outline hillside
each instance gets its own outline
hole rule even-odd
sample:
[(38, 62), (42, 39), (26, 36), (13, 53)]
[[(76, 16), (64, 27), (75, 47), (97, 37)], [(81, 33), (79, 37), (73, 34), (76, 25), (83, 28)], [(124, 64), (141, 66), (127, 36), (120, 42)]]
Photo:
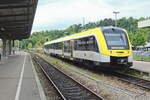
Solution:
[[(106, 19), (95, 22), (90, 22), (83, 26), (82, 24), (75, 24), (63, 30), (45, 30), (37, 32), (34, 32), (30, 38), (25, 40), (24, 39), (22, 43), (21, 41), (21, 48), (26, 48), (24, 47), (31, 48), (41, 48), (43, 46), (44, 42), (52, 40), (71, 34), (77, 33), (83, 30), (87, 29), (96, 28), (94, 27), (109, 26), (114, 26), (115, 22), (114, 20), (110, 18), (106, 18)], [(127, 18), (124, 17), (118, 20), (118, 27), (119, 27), (123, 28), (127, 30), (131, 40), (132, 45), (136, 46), (139, 45), (145, 45), (146, 41), (149, 41), (150, 39), (150, 29), (138, 29), (137, 24), (138, 21), (146, 19), (144, 18), (136, 19), (131, 17)]]

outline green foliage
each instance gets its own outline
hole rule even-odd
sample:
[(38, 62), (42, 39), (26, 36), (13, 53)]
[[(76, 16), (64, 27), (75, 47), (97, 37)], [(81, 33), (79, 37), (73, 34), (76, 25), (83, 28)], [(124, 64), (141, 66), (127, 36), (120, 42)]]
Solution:
[(28, 46), (28, 48), (32, 48), (32, 43), (29, 43)]
[[(21, 47), (24, 48), (28, 47), (37, 48), (42, 48), (44, 43), (48, 41), (47, 40), (49, 41), (62, 37), (72, 34), (80, 32), (86, 29), (89, 29), (97, 27), (108, 26), (114, 26), (115, 22), (116, 21), (110, 18), (106, 18), (106, 19), (95, 22), (90, 22), (83, 26), (82, 24), (75, 24), (63, 30), (48, 30), (36, 32), (34, 32), (30, 38), (22, 41), (21, 43)], [(149, 41), (150, 39), (150, 29), (138, 29), (137, 24), (137, 22), (146, 19), (142, 17), (143, 18), (136, 19), (131, 17), (127, 18), (123, 17), (117, 21), (119, 27), (126, 29), (129, 34), (130, 39), (133, 46), (144, 45), (146, 41)], [(32, 47), (31, 45), (32, 43)]]
[(136, 60), (149, 61), (150, 61), (150, 56), (133, 56), (133, 59)]
[(132, 40), (131, 38), (132, 43), (131, 41), (132, 45), (137, 46), (142, 46), (140, 45), (144, 46), (146, 42), (146, 40), (143, 33), (142, 33), (138, 31), (137, 31), (135, 35), (132, 35)]

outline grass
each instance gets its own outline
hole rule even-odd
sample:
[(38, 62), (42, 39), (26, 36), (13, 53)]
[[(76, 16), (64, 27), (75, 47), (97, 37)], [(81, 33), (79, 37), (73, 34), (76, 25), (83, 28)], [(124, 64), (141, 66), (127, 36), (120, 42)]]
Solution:
[[(110, 88), (109, 92), (107, 88), (106, 90), (106, 87), (101, 85), (100, 86), (94, 81), (90, 79), (88, 79), (88, 78), (77, 73), (76, 72), (76, 71), (80, 71), (85, 74), (87, 74), (92, 77), (95, 78), (99, 78), (101, 79), (100, 75), (95, 74), (87, 70), (81, 68), (75, 67), (71, 67), (71, 65), (64, 62), (56, 58), (52, 58), (52, 57), (49, 58), (45, 56), (43, 56), (44, 59), (55, 65), (57, 65), (57, 69), (58, 68), (63, 70), (63, 72), (67, 72), (68, 75), (74, 77), (74, 79), (79, 81), (81, 83), (88, 87), (90, 89), (91, 89), (99, 94), (104, 96), (106, 98), (111, 98), (110, 100), (114, 100), (116, 99), (113, 99), (113, 96), (111, 96), (111, 92), (112, 92)], [(104, 76), (101, 77), (104, 78)]]
[(117, 70), (115, 71), (119, 72), (130, 75), (136, 77), (142, 78), (143, 79), (150, 80), (150, 77), (142, 74), (141, 75), (140, 71), (133, 69), (128, 69), (124, 70)]
[(36, 53), (43, 54), (45, 52), (42, 50), (32, 50), (26, 49), (24, 50), (25, 52)]
[(140, 72), (136, 70), (132, 69), (128, 69), (124, 70), (117, 70), (115, 71), (119, 72), (131, 75), (138, 77), (141, 77)]
[[(71, 68), (73, 70), (79, 70), (85, 74), (86, 74), (96, 79), (98, 79), (108, 81), (109, 80), (110, 81), (110, 79), (105, 77), (102, 73), (101, 75), (93, 72), (85, 69), (83, 68), (84, 69), (77, 67), (69, 67), (74, 65), (67, 64), (64, 62), (56, 58), (50, 57), (51, 58), (44, 56), (43, 58), (48, 61), (55, 65), (59, 65), (64, 67), (65, 68), (70, 69)], [(123, 73), (131, 75), (142, 78), (144, 77), (139, 73), (141, 72), (132, 69), (128, 69), (126, 70), (121, 70), (123, 71), (119, 70), (119, 73), (121, 71)], [(111, 80), (112, 83), (114, 81), (112, 80)], [(145, 78), (143, 79), (148, 79), (146, 78)]]
[[(110, 100), (121, 100), (122, 96), (123, 97), (127, 98), (123, 100), (128, 100), (130, 97), (125, 96), (125, 95), (121, 95), (122, 93), (123, 92), (119, 93), (118, 94), (118, 90), (116, 90), (117, 88), (118, 87), (122, 87), (122, 85), (124, 89), (125, 88), (127, 87), (121, 84), (123, 83), (117, 79), (113, 78), (112, 80), (112, 77), (108, 77), (102, 74), (98, 74), (88, 70), (77, 67), (76, 67), (73, 65), (71, 65), (60, 60), (56, 58), (43, 56), (43, 58), (51, 63), (51, 64), (56, 65), (56, 67), (60, 69), (64, 72), (68, 74), (68, 75), (72, 77), (76, 80), (83, 84), (90, 89), (104, 97), (105, 99)], [(98, 84), (97, 82), (90, 79), (76, 72), (78, 71), (88, 75), (89, 76), (90, 76), (95, 79), (101, 80), (100, 84), (99, 82)], [(110, 84), (110, 86), (107, 85)], [(117, 85), (118, 86), (116, 87), (116, 86), (117, 83)], [(130, 85), (128, 85), (129, 87), (130, 87)], [(132, 86), (131, 84), (131, 88)], [(113, 88), (111, 88), (112, 86)], [(115, 90), (114, 87), (115, 88), (116, 88)]]
[[(46, 56), (43, 56), (43, 58), (49, 62), (50, 62), (54, 65), (56, 65), (56, 67), (60, 69), (64, 72), (68, 74), (68, 75), (72, 77), (76, 80), (77, 80), (81, 83), (83, 84), (90, 89), (103, 96), (104, 97), (106, 98), (104, 99), (111, 100), (128, 100), (132, 98), (129, 96), (127, 96), (119, 92), (116, 89), (118, 89), (117, 87), (122, 87), (124, 89), (125, 87), (126, 90), (130, 90), (131, 87), (133, 87), (131, 83), (131, 85), (127, 84), (129, 85), (122, 84), (122, 82), (117, 79), (110, 77), (108, 77), (102, 74), (98, 74), (88, 70), (77, 67), (74, 66), (64, 62), (59, 59), (51, 57), (50, 58)], [(94, 78), (95, 79), (101, 80), (102, 82), (102, 83), (97, 83), (97, 82), (90, 79), (82, 75), (77, 73), (76, 71), (78, 71), (88, 75)], [(127, 70), (127, 73), (134, 74), (139, 74), (133, 70)], [(109, 86), (105, 84), (103, 82), (110, 83), (110, 86)], [(138, 91), (133, 89), (132, 91)], [(115, 86), (112, 88), (110, 87)], [(123, 98), (125, 99), (120, 99)], [(115, 89), (113, 88), (117, 88)]]
[(146, 61), (150, 61), (150, 56), (145, 56), (147, 57), (142, 56), (144, 57), (140, 56), (133, 56), (134, 61), (135, 60)]

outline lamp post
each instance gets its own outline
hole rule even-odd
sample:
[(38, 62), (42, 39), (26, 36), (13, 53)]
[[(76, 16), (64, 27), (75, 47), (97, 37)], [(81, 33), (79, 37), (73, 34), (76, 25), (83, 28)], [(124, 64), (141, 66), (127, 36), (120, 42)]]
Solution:
[(84, 27), (85, 23), (85, 17), (83, 17), (83, 29), (85, 29), (85, 25)]
[(113, 12), (115, 15), (115, 27), (117, 27), (117, 14), (121, 13), (118, 11), (113, 11)]

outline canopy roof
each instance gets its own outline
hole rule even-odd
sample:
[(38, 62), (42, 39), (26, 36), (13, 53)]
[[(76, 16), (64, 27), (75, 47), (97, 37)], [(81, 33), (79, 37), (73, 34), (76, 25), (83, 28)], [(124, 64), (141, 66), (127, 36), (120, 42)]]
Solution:
[(31, 32), (33, 21), (35, 13), (38, 0), (0, 0), (0, 38), (12, 39), (16, 40), (17, 38), (17, 40), (24, 39), (29, 37)]

